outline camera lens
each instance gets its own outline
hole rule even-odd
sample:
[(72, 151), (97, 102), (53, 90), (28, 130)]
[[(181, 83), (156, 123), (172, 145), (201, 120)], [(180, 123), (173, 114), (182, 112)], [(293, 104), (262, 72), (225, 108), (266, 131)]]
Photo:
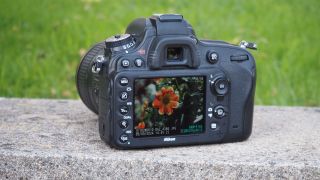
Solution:
[(92, 66), (94, 58), (97, 56), (98, 52), (103, 50), (105, 47), (104, 41), (93, 46), (86, 54), (83, 58), (78, 67), (76, 78), (77, 89), (80, 97), (81, 99), (87, 107), (95, 113), (98, 114), (98, 107), (99, 89), (97, 85), (98, 83), (99, 85), (99, 79), (98, 75), (93, 73), (92, 70)]
[(167, 48), (167, 60), (170, 61), (180, 61), (182, 60), (183, 50), (181, 47), (169, 47), (171, 48)]

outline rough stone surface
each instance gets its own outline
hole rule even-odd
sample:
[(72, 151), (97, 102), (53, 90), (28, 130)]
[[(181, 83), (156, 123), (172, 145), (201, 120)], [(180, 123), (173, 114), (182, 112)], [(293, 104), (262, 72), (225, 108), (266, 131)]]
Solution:
[(286, 107), (271, 107), (257, 106), (255, 110), (253, 134), (246, 142), (222, 144), (140, 150), (120, 150), (112, 149), (101, 141), (98, 134), (97, 116), (89, 111), (80, 100), (49, 100), (27, 99), (11, 99), (1, 98), (0, 103), (0, 179), (107, 179), (139, 179), (143, 178), (152, 179), (247, 179), (320, 179), (320, 108)]

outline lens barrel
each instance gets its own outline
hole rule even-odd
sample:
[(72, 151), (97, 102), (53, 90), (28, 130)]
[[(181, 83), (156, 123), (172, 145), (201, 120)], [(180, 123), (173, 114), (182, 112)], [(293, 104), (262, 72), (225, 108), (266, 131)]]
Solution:
[(78, 67), (77, 73), (76, 76), (76, 83), (78, 92), (81, 99), (86, 106), (92, 111), (97, 114), (98, 114), (99, 89), (98, 86), (99, 78), (98, 74), (92, 72), (92, 66), (94, 62), (94, 58), (98, 55), (99, 52), (103, 51), (105, 47), (105, 43), (104, 42), (100, 42), (100, 43), (95, 44), (85, 55), (82, 59)]

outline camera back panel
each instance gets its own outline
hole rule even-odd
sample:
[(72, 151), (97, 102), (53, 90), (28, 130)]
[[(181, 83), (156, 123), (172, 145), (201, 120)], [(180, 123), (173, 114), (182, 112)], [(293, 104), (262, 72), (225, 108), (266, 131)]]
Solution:
[[(241, 47), (220, 41), (198, 40), (191, 26), (179, 15), (157, 15), (147, 19), (137, 19), (128, 26), (126, 34), (113, 36), (107, 39), (105, 43), (105, 48), (93, 53), (97, 56), (102, 56), (106, 59), (100, 63), (94, 62), (93, 70), (102, 69), (98, 78), (95, 76), (92, 87), (92, 97), (98, 97), (96, 101), (91, 100), (91, 104), (98, 103), (99, 121), (99, 130), (101, 138), (113, 147), (121, 149), (126, 149), (215, 143), (241, 141), (246, 139), (250, 136), (252, 128), (253, 108), (256, 75), (254, 58), (248, 51)], [(252, 44), (247, 44), (242, 45), (257, 48)]]

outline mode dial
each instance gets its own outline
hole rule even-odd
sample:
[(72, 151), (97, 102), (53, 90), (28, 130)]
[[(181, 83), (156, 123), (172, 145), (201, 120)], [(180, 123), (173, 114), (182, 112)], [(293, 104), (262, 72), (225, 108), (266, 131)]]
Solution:
[(105, 40), (105, 44), (107, 49), (110, 49), (114, 51), (119, 51), (128, 49), (135, 45), (135, 42), (133, 38), (130, 34), (121, 34), (123, 35), (118, 35), (112, 36), (108, 38)]

